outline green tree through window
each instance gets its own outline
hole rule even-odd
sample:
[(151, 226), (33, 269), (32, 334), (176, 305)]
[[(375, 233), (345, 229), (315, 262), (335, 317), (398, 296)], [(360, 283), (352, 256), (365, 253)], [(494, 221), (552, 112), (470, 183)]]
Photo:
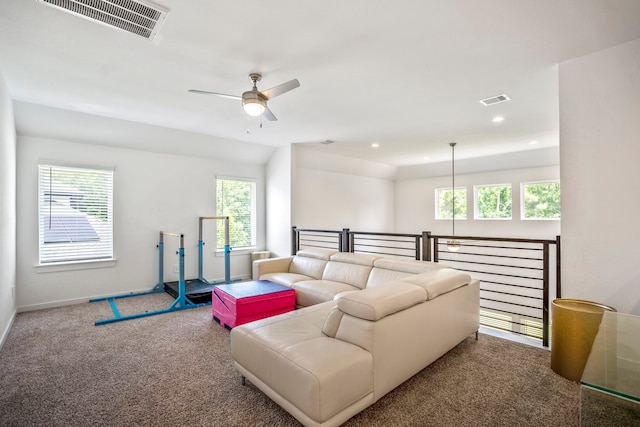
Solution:
[(512, 190), (511, 185), (489, 185), (485, 186), (478, 186), (475, 188), (476, 196), (476, 218), (481, 219), (511, 219), (512, 215)]
[[(436, 189), (438, 204), (437, 206), (436, 219), (452, 219), (453, 195), (451, 188), (446, 189)], [(455, 219), (467, 219), (467, 208), (466, 187), (455, 188)]]
[[(238, 248), (255, 246), (256, 222), (256, 205), (255, 201), (256, 183), (252, 180), (225, 179), (217, 178), (216, 204), (217, 216), (229, 216), (229, 243), (231, 247)], [(224, 222), (219, 221), (217, 227), (217, 247), (222, 249), (225, 245), (225, 240)]]
[(560, 219), (561, 215), (561, 198), (560, 183), (556, 181), (552, 182), (522, 183), (523, 202), (522, 219)]

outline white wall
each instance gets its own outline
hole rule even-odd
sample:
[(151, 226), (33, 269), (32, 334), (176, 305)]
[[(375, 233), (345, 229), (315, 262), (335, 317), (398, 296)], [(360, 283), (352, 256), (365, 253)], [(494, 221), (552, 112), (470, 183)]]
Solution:
[(267, 250), (272, 252), (271, 257), (291, 255), (291, 243), (292, 211), (291, 207), (292, 177), (292, 164), (294, 156), (292, 145), (278, 148), (269, 160), (265, 169), (266, 191), (266, 232)]
[(16, 138), (12, 102), (3, 76), (0, 71), (0, 348), (4, 341), (15, 316), (17, 306), (15, 297), (16, 273)]
[[(559, 180), (559, 166), (550, 166), (538, 168), (509, 170), (461, 175), (456, 175), (455, 182), (456, 187), (467, 186), (467, 220), (455, 219), (456, 235), (553, 239), (560, 234), (560, 220), (520, 220), (520, 183), (525, 182), (552, 180)], [(452, 231), (452, 220), (435, 220), (435, 188), (451, 188), (451, 176), (444, 177), (401, 180), (395, 182), (395, 231), (401, 233), (417, 233), (430, 230), (433, 234), (450, 235)], [(474, 185), (505, 184), (512, 184), (512, 220), (475, 220), (473, 204)], [(564, 195), (564, 184), (562, 190)]]
[(295, 184), (292, 199), (294, 225), (301, 228), (315, 228), (337, 230), (348, 228), (355, 231), (394, 232), (394, 194), (393, 181), (384, 165), (375, 165), (370, 162), (324, 154), (315, 150), (297, 147), (296, 154)]
[[(91, 297), (104, 296), (152, 288), (158, 282), (158, 257), (157, 246), (160, 230), (185, 234), (185, 279), (197, 277), (198, 216), (215, 216), (215, 175), (257, 178), (257, 188), (264, 188), (264, 166), (229, 161), (163, 154), (112, 147), (20, 136), (17, 145), (18, 196), (17, 293), (19, 311), (82, 301)], [(37, 166), (40, 159), (56, 160), (86, 166), (94, 165), (114, 168), (114, 254), (117, 259), (115, 267), (52, 272), (38, 267)], [(214, 257), (213, 223), (205, 222), (205, 248), (204, 277), (210, 281), (224, 279), (223, 256)], [(165, 281), (178, 280), (173, 267), (178, 263), (176, 253), (178, 239), (167, 237), (165, 241)], [(232, 251), (231, 277), (246, 276), (250, 274), (249, 254)], [(258, 198), (258, 217), (264, 217), (264, 199)], [(258, 247), (264, 247), (264, 232), (258, 236)]]
[(563, 261), (562, 268), (564, 296), (590, 300), (612, 306), (619, 311), (640, 315), (640, 265), (638, 257), (640, 198), (638, 192), (640, 179), (640, 39), (562, 63), (559, 68), (560, 84), (560, 146), (563, 199)]

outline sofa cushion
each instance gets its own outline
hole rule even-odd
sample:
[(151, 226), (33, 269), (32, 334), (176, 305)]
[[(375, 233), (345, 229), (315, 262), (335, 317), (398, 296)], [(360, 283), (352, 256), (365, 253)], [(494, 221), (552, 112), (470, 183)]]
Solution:
[(326, 335), (333, 338), (337, 331), (344, 312), (339, 309), (338, 307), (334, 307), (329, 313), (326, 318), (322, 328), (322, 332)]
[(308, 258), (314, 258), (322, 260), (328, 261), (332, 255), (339, 253), (338, 251), (329, 249), (317, 248), (309, 248), (307, 249), (302, 249), (298, 251), (296, 255)]
[(312, 280), (313, 278), (309, 276), (301, 274), (282, 272), (278, 272), (274, 273), (270, 273), (264, 274), (259, 277), (260, 280), (266, 280), (270, 281), (287, 286), (292, 287), (296, 283), (302, 281)]
[(373, 267), (375, 260), (382, 258), (379, 256), (366, 254), (346, 252), (338, 252), (330, 257), (330, 261), (342, 262)]
[(321, 332), (322, 323), (332, 303), (326, 303), (330, 305), (320, 305), (236, 327), (231, 332), (231, 349), (236, 364), (245, 368), (316, 423), (320, 424), (351, 405), (368, 396), (367, 406), (373, 402), (373, 361), (371, 353), (357, 346), (328, 337)]
[(337, 282), (345, 283), (363, 290), (366, 285), (372, 266), (368, 265), (355, 264), (344, 262), (339, 262), (331, 260), (327, 264), (322, 275), (322, 279)]
[(367, 281), (366, 288), (370, 288), (386, 284), (392, 282), (400, 280), (404, 278), (413, 274), (408, 272), (386, 269), (382, 268), (374, 267), (370, 273)]
[(444, 264), (427, 261), (404, 259), (381, 258), (374, 261), (374, 267), (391, 270), (407, 272), (407, 273), (418, 274), (443, 268), (447, 268), (448, 266)]
[(406, 277), (402, 281), (416, 285), (424, 288), (427, 293), (427, 299), (430, 300), (435, 298), (439, 295), (443, 294), (470, 283), (471, 279), (470, 275), (451, 268), (445, 268)]
[(373, 321), (379, 320), (386, 316), (413, 306), (426, 300), (427, 294), (424, 288), (405, 282), (398, 281), (389, 284), (388, 286), (381, 286), (356, 292), (338, 296), (336, 300), (338, 308), (346, 314), (363, 319)]
[(289, 272), (292, 273), (304, 275), (316, 279), (322, 278), (323, 272), (328, 261), (322, 259), (311, 257), (296, 255), (291, 262), (289, 269)]
[(357, 288), (345, 283), (326, 280), (307, 280), (294, 283), (292, 287), (296, 290), (296, 305), (305, 307), (333, 300), (335, 296), (343, 292), (359, 290)]

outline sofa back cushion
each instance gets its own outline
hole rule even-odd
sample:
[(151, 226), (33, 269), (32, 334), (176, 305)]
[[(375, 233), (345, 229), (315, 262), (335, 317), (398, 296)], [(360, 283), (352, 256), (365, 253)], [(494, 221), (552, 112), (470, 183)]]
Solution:
[(365, 287), (374, 262), (378, 257), (372, 255), (349, 253), (339, 253), (331, 256), (331, 260), (327, 264), (322, 277), (323, 280), (345, 283), (360, 289)]
[[(372, 321), (376, 321), (402, 310), (409, 308), (426, 300), (427, 294), (424, 288), (405, 282), (398, 281), (385, 286), (339, 295), (336, 299), (338, 309), (344, 313), (362, 319)], [(329, 330), (336, 329), (330, 326)]]
[(422, 287), (427, 293), (427, 300), (433, 299), (440, 295), (444, 294), (467, 284), (471, 283), (471, 278), (469, 274), (450, 268), (445, 268), (406, 277), (403, 281)]
[(404, 259), (381, 258), (374, 261), (374, 267), (367, 281), (366, 287), (376, 287), (388, 283), (392, 281), (401, 280), (412, 275), (428, 272), (448, 267), (447, 265), (433, 262)]
[(292, 273), (304, 275), (316, 279), (321, 279), (326, 265), (331, 255), (337, 253), (334, 251), (323, 249), (305, 249), (299, 251), (292, 261), (289, 268), (289, 272)]
[(403, 279), (414, 274), (409, 272), (393, 270), (386, 269), (382, 268), (374, 267), (371, 271), (365, 288), (371, 288), (383, 285), (399, 280)]

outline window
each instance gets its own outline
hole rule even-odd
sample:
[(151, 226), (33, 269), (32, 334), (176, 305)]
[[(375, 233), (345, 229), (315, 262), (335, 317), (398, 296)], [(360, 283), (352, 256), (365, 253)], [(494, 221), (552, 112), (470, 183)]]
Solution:
[(559, 181), (547, 181), (541, 182), (522, 183), (522, 219), (543, 219), (547, 220), (560, 219), (561, 215), (561, 200), (560, 185)]
[[(436, 219), (452, 219), (453, 193), (450, 187), (448, 188), (442, 188), (436, 189), (436, 198), (437, 202), (436, 207)], [(467, 219), (467, 202), (466, 187), (455, 187), (455, 219)]]
[[(256, 243), (256, 184), (255, 180), (245, 179), (235, 179), (217, 178), (216, 187), (216, 211), (217, 216), (229, 216), (229, 245), (234, 248), (246, 248), (255, 247)], [(217, 249), (224, 249), (225, 243), (224, 221), (218, 221), (217, 230)]]
[(475, 219), (512, 219), (512, 188), (510, 184), (502, 184), (500, 185), (483, 185), (474, 187), (475, 197)]
[(43, 164), (39, 164), (39, 264), (108, 259), (113, 258), (113, 170), (81, 168)]

